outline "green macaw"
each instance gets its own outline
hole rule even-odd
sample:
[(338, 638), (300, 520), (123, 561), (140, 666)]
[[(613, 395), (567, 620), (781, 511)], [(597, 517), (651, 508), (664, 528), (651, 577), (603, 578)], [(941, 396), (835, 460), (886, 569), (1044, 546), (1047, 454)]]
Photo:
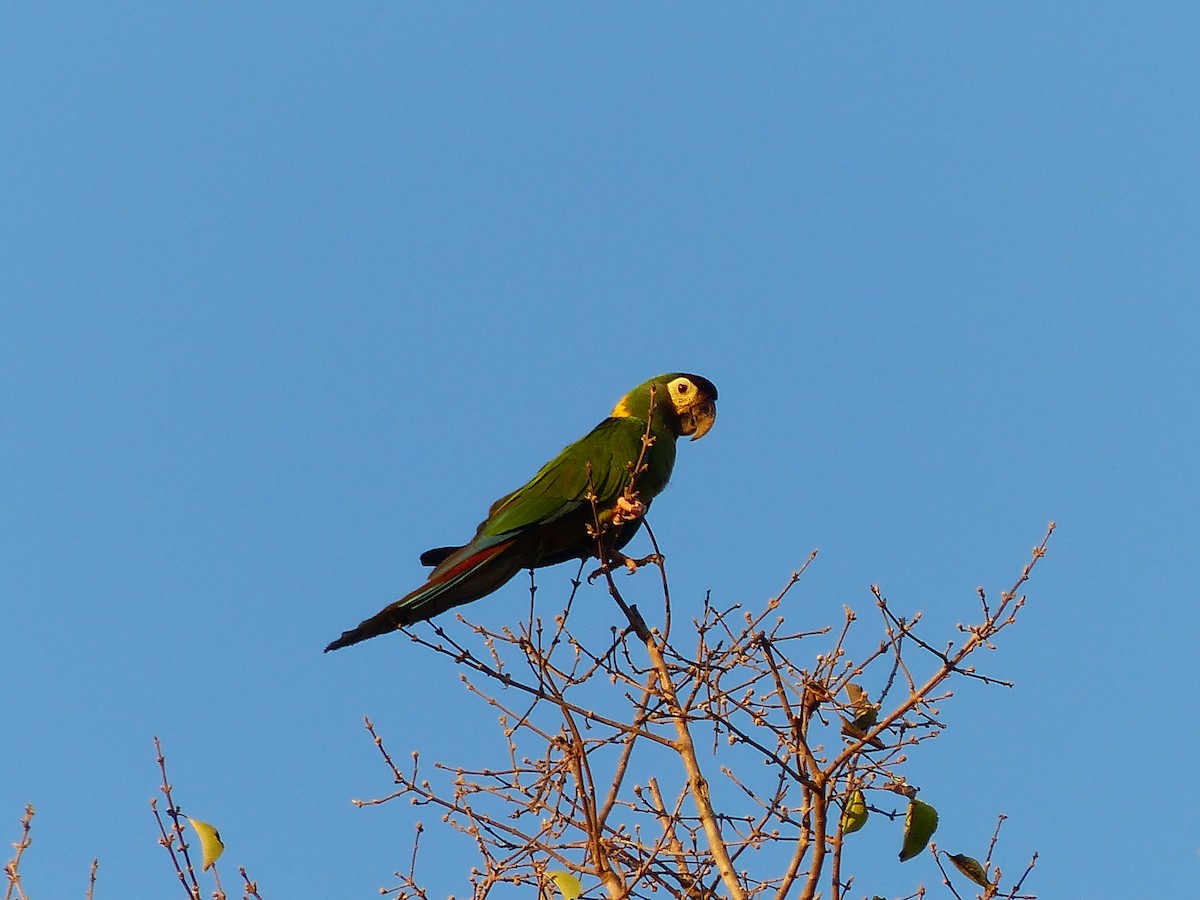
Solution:
[[(642, 515), (667, 484), (673, 468), (678, 436), (703, 437), (715, 422), (717, 389), (709, 380), (693, 374), (673, 373), (651, 378), (625, 395), (607, 418), (584, 437), (564, 449), (522, 487), (495, 502), (470, 542), (460, 547), (435, 548), (421, 555), (422, 563), (434, 567), (426, 583), (342, 635), (326, 647), (326, 653), (432, 617), (458, 605), (474, 601), (498, 589), (520, 571), (596, 555), (596, 538), (588, 532), (598, 514), (607, 545), (615, 555), (639, 529)], [(651, 440), (643, 455), (643, 438), (648, 432)], [(640, 457), (643, 468), (634, 478), (633, 471)], [(589, 488), (595, 496), (595, 512), (588, 497)]]

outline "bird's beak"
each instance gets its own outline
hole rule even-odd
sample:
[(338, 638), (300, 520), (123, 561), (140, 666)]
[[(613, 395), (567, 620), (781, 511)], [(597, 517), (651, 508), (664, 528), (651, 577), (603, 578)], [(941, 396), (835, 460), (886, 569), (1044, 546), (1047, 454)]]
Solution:
[(690, 435), (692, 442), (701, 438), (711, 429), (715, 421), (716, 415), (715, 403), (706, 399), (698, 402), (688, 409), (681, 418), (682, 432), (686, 435)]

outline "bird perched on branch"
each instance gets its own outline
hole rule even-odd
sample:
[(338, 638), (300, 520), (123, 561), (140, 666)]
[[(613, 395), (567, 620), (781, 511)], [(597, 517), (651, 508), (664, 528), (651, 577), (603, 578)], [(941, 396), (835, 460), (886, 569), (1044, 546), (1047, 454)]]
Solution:
[(597, 529), (605, 547), (604, 564), (624, 558), (618, 553), (640, 527), (642, 515), (667, 484), (674, 465), (677, 437), (703, 438), (715, 422), (717, 389), (709, 380), (693, 374), (675, 373), (656, 376), (625, 394), (609, 416), (584, 437), (564, 449), (522, 487), (495, 502), (473, 538), (464, 546), (436, 548), (421, 555), (421, 563), (434, 567), (426, 583), (343, 634), (326, 647), (326, 653), (432, 617), (458, 605), (474, 601), (498, 589), (520, 571), (598, 555)]

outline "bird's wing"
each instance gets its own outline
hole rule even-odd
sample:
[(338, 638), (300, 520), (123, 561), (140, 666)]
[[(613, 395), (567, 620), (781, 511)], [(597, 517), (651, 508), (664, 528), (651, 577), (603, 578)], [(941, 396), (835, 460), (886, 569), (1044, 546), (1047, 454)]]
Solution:
[(638, 459), (646, 423), (634, 418), (609, 418), (602, 422), (587, 435), (566, 448), (544, 466), (527, 484), (493, 504), (485, 521), (481, 526), (479, 536), (498, 536), (551, 522), (574, 511), (587, 502), (589, 486), (596, 496), (596, 502), (602, 509), (616, 499), (628, 480), (631, 465)]

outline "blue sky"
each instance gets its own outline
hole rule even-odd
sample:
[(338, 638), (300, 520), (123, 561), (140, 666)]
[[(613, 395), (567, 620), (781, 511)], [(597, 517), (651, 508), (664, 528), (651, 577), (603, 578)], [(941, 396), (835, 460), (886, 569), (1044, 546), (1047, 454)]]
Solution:
[[(956, 810), (945, 842), (982, 842), (1003, 811), (1006, 871), (1041, 853), (1030, 887), (1041, 896), (1181, 896), (1197, 882), (1200, 792), (1186, 766), (1197, 740), (1197, 360), (1200, 206), (1199, 13), (1191, 3), (895, 6), (369, 5), (26, 5), (8, 8), (0, 41), (2, 521), (0, 596), (5, 642), (0, 834), (13, 841), (24, 802), (39, 808), (24, 871), (33, 896), (82, 896), (91, 857), (100, 857), (98, 896), (168, 896), (173, 886), (146, 804), (157, 788), (151, 737), (161, 735), (184, 810), (218, 824), (227, 841), (226, 888), (240, 862), (271, 897), (374, 896), (406, 862), (414, 811), (400, 805), (357, 811), (348, 800), (389, 790), (360, 718), (370, 713), (395, 752), (461, 760), (492, 715), (469, 699), (454, 671), (397, 636), (324, 657), (328, 640), (420, 582), (419, 551), (468, 536), (489, 503), (598, 421), (627, 388), (660, 371), (696, 370), (720, 387), (719, 420), (706, 440), (681, 447), (674, 482), (652, 511), (681, 609), (712, 595), (756, 604), (777, 591), (814, 546), (822, 549), (788, 615), (805, 628), (835, 620), (843, 604), (870, 611), (869, 584), (945, 629), (966, 617), (977, 586), (1007, 588), (1052, 518), (1060, 527), (1029, 588), (1030, 608), (988, 665), (1015, 689), (967, 690), (944, 710), (952, 729), (916, 766), (925, 794)], [(939, 878), (928, 858), (897, 868), (892, 849), (858, 866), (895, 896)], [(517, 583), (480, 604), (495, 624), (526, 607)], [(468, 857), (429, 849), (443, 897)], [(557, 569), (540, 577), (539, 602), (552, 605), (572, 573)], [(602, 631), (612, 612), (598, 587), (582, 598)]]

